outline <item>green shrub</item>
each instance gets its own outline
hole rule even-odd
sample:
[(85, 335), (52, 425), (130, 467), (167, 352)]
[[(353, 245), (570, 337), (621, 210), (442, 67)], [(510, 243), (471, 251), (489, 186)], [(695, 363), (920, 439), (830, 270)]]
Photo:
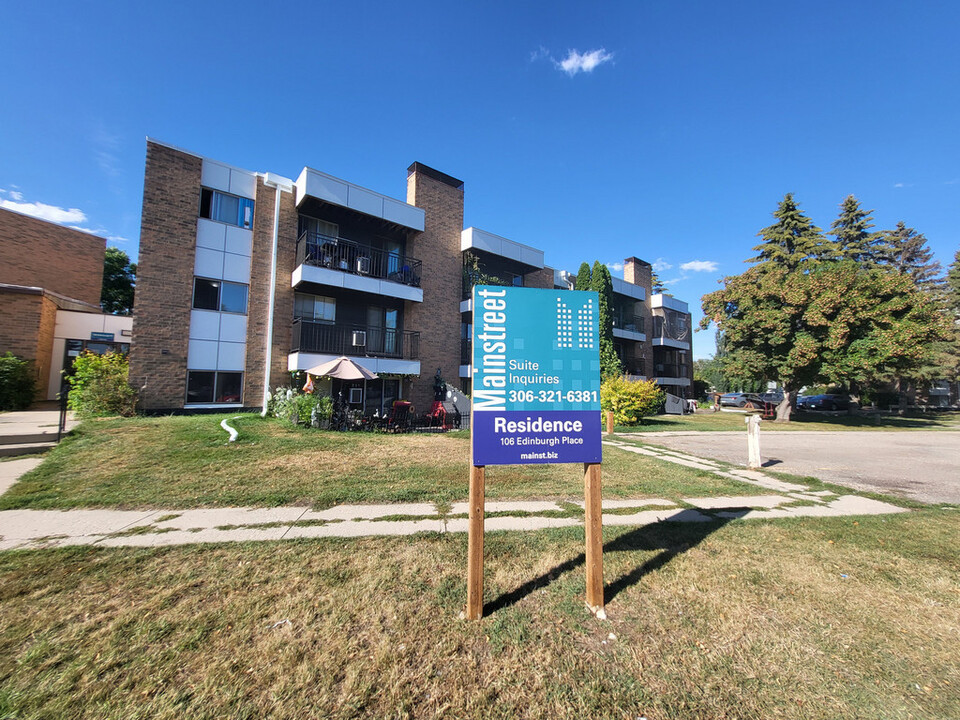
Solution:
[(613, 411), (616, 425), (629, 426), (639, 424), (644, 416), (655, 414), (664, 401), (665, 394), (653, 380), (643, 381), (632, 381), (621, 375), (606, 379), (601, 385), (601, 408), (604, 412)]
[(325, 426), (332, 414), (333, 404), (331, 397), (302, 393), (294, 388), (279, 387), (271, 394), (268, 404), (268, 414), (295, 424), (300, 424), (321, 427)]
[(20, 358), (8, 352), (0, 357), (0, 411), (25, 409), (33, 400), (35, 392), (35, 380), (31, 361)]
[(127, 417), (134, 415), (138, 392), (128, 384), (128, 363), (126, 355), (109, 352), (101, 356), (87, 351), (75, 359), (73, 367), (74, 373), (66, 378), (71, 387), (67, 406), (81, 417), (109, 415), (119, 415)]

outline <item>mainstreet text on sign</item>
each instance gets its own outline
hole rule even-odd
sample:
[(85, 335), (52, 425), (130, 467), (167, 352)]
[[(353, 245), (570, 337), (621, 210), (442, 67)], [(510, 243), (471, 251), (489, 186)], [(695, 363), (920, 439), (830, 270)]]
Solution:
[(473, 296), (473, 465), (601, 462), (600, 365), (599, 358), (599, 299), (597, 293), (476, 285)]

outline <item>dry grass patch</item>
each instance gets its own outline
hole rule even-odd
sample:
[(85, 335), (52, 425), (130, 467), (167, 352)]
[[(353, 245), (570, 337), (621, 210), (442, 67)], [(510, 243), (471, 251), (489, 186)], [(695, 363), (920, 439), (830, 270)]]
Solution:
[(569, 529), (531, 533), (492, 533), (487, 537), (487, 617), (477, 624), (457, 619), (464, 602), (465, 537), (456, 536), (297, 542), (151, 550), (81, 548), (0, 554), (0, 716), (128, 718), (384, 718), (678, 718), (947, 718), (960, 716), (960, 670), (955, 659), (960, 627), (960, 516), (955, 512), (920, 511), (888, 518), (842, 519), (659, 525), (606, 532), (605, 571), (610, 622), (597, 622), (583, 610), (582, 530)]
[[(298, 428), (249, 414), (233, 422), (241, 435), (236, 443), (228, 443), (219, 423), (221, 415), (176, 417), (118, 419), (86, 422), (49, 454), (42, 465), (23, 477), (0, 501), (0, 509), (21, 508), (114, 507), (122, 508), (305, 505), (319, 507), (358, 502), (434, 502), (444, 504), (467, 499), (469, 471), (469, 437), (466, 433), (393, 435), (325, 432)], [(744, 494), (752, 491), (743, 483), (606, 447), (604, 466), (604, 490), (606, 497), (644, 497), (654, 493), (671, 497)], [(491, 499), (568, 498), (582, 497), (583, 479), (580, 465), (493, 466), (488, 472), (487, 496)]]

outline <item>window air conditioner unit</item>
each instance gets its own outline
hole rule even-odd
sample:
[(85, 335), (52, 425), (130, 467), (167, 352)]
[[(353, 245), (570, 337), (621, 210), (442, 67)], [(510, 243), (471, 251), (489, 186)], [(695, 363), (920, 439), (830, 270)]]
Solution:
[(363, 389), (359, 387), (350, 388), (349, 395), (349, 404), (362, 404), (363, 400)]
[(357, 273), (365, 275), (370, 273), (370, 267), (371, 261), (369, 257), (362, 256), (356, 258)]
[(352, 331), (352, 345), (358, 347), (365, 346), (367, 341), (366, 340), (366, 331)]

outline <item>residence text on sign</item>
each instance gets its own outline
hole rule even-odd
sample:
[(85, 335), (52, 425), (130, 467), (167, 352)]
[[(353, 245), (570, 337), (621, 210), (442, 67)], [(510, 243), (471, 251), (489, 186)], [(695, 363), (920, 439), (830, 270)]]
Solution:
[(597, 292), (588, 292), (476, 285), (473, 292), (472, 377), (473, 426), (473, 465), (560, 463), (601, 463), (600, 367), (599, 354), (599, 298)]

